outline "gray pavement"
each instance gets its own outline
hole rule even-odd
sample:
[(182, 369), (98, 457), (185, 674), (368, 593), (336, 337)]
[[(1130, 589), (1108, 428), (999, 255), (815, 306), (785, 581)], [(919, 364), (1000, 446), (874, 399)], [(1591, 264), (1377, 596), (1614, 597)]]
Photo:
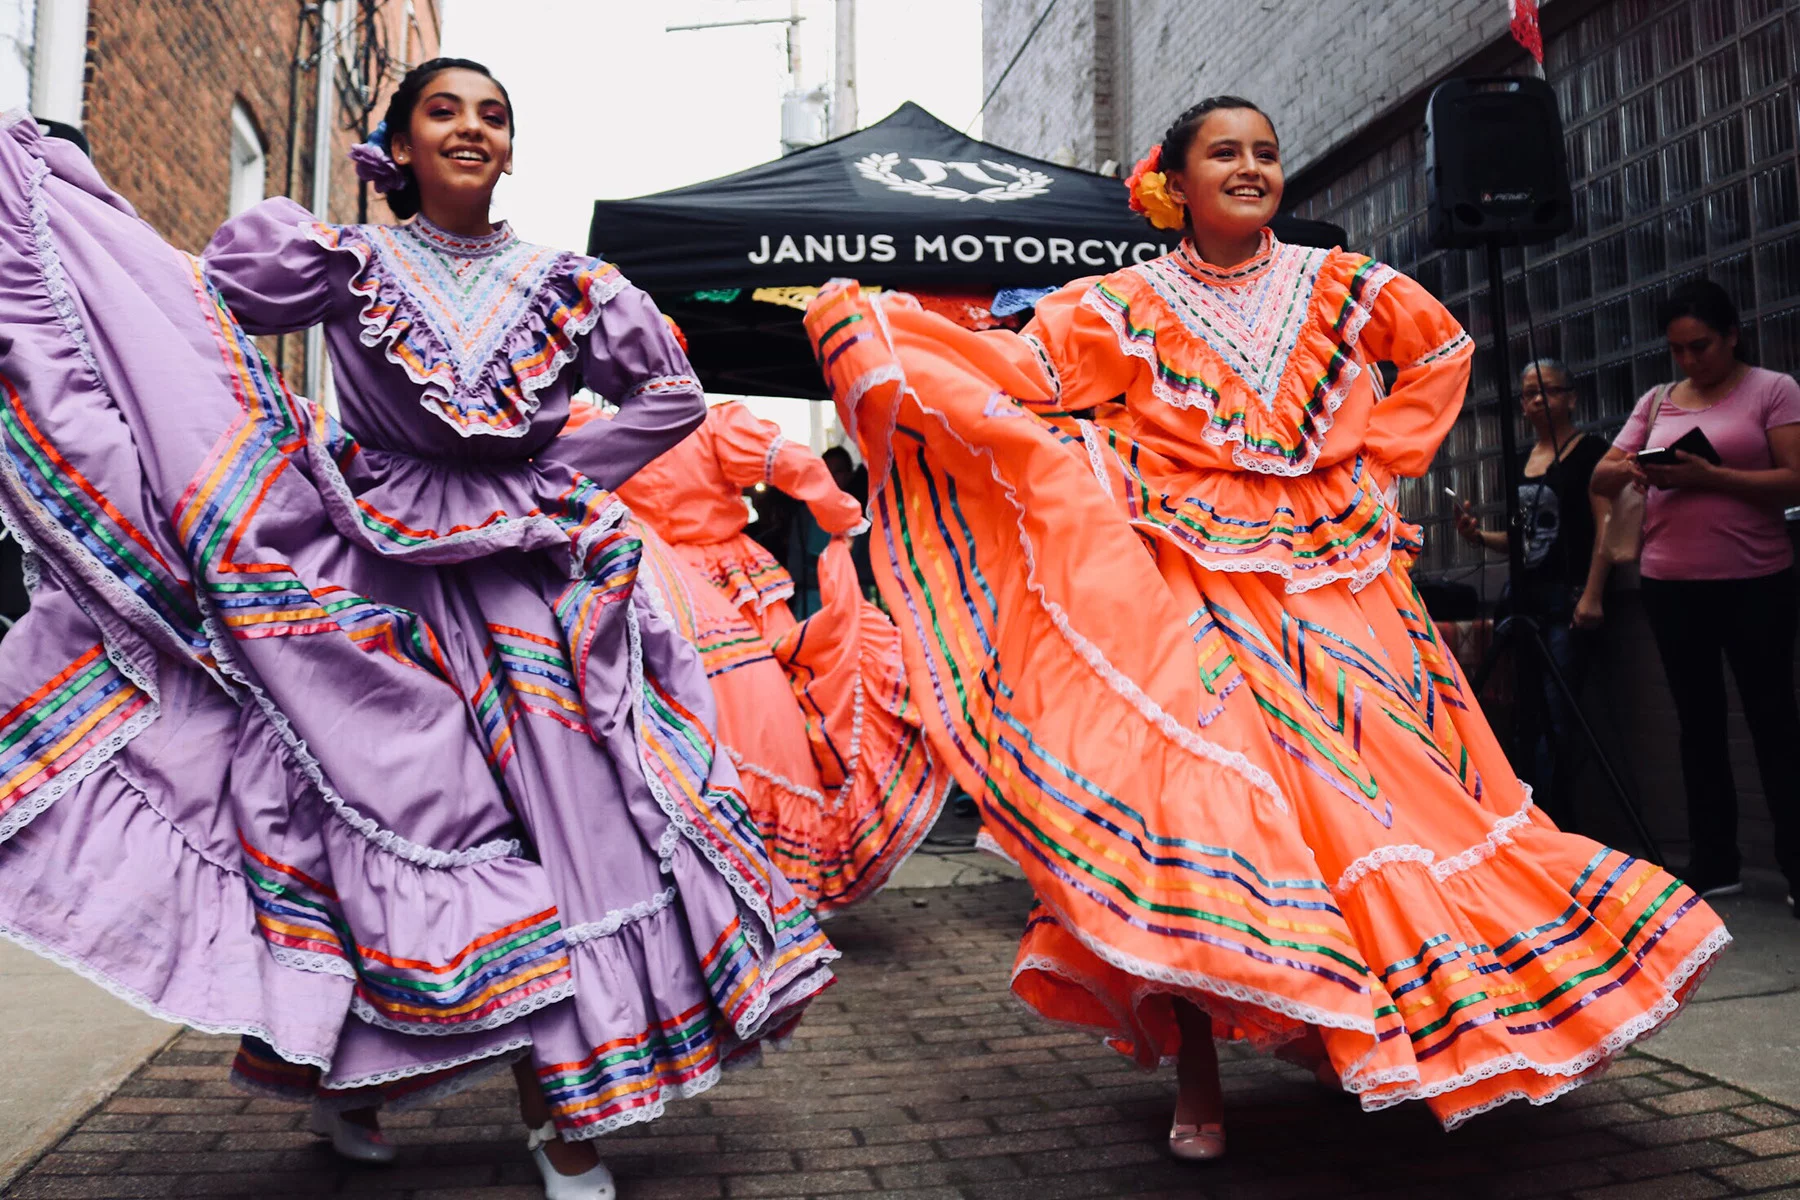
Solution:
[[(964, 846), (931, 844), (902, 868), (884, 895), (831, 923), (829, 933), (846, 953), (839, 984), (817, 1002), (791, 1049), (655, 1122), (606, 1140), (624, 1200), (870, 1194), (925, 1200), (1145, 1195), (1241, 1197), (1245, 1200), (1311, 1195), (1553, 1197), (1592, 1200), (1800, 1194), (1800, 926), (1771, 887), (1717, 904), (1737, 938), (1686, 1015), (1602, 1080), (1542, 1110), (1516, 1105), (1443, 1136), (1419, 1105), (1369, 1117), (1286, 1066), (1237, 1052), (1225, 1063), (1234, 1152), (1225, 1166), (1198, 1170), (1169, 1162), (1160, 1145), (1173, 1085), (1167, 1073), (1143, 1075), (1086, 1036), (1038, 1022), (1007, 995), (1008, 968), (1030, 896), (1014, 868)], [(521, 1200), (536, 1195), (507, 1083), (497, 1082), (389, 1121), (403, 1161), (385, 1173), (345, 1168), (312, 1142), (298, 1108), (236, 1094), (225, 1080), (233, 1039), (172, 1034), (74, 974), (0, 944), (0, 976), (11, 1004), (0, 1046), (0, 1195), (21, 1200), (52, 1197), (386, 1195), (417, 1200)]]
[(86, 979), (0, 938), (0, 993), (5, 999), (5, 1019), (0, 1024), (0, 1188), (114, 1090), (178, 1032), (178, 1027), (149, 1018)]
[(1693, 1070), (1729, 1082), (1784, 1104), (1800, 1106), (1800, 925), (1785, 905), (1777, 880), (1752, 880), (1752, 893), (1713, 901), (1734, 937), (1734, 944), (1720, 959), (1687, 1012), (1649, 1042), (1650, 1051)]

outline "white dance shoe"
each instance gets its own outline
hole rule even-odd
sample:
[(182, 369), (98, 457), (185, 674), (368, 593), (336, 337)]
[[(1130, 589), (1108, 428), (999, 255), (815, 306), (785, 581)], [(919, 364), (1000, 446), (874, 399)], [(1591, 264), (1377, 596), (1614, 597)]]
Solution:
[(546, 1144), (560, 1139), (553, 1121), (548, 1121), (542, 1126), (529, 1132), (527, 1146), (544, 1182), (546, 1200), (615, 1200), (616, 1190), (612, 1175), (603, 1161), (580, 1175), (571, 1176), (559, 1174), (542, 1148)]
[(384, 1165), (393, 1163), (397, 1156), (397, 1148), (386, 1140), (381, 1132), (346, 1121), (338, 1111), (316, 1103), (312, 1110), (311, 1126), (313, 1134), (329, 1140), (335, 1153), (346, 1160), (366, 1165)]

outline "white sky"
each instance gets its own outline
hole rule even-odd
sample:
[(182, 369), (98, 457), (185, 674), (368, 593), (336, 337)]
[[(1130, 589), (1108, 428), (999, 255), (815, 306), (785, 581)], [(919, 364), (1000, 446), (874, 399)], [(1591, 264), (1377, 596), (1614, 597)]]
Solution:
[[(780, 156), (780, 99), (788, 87), (784, 25), (667, 33), (664, 26), (788, 15), (788, 0), (445, 0), (443, 52), (485, 63), (509, 90), (516, 112), (515, 174), (500, 184), (495, 207), (527, 241), (584, 251), (593, 200), (644, 195), (728, 174)], [(960, 129), (981, 106), (981, 0), (859, 0), (856, 15), (859, 125), (870, 125), (910, 99)], [(832, 71), (832, 0), (802, 0), (802, 86), (829, 83)], [(808, 407), (802, 402), (771, 401), (754, 406), (800, 440), (807, 438)]]

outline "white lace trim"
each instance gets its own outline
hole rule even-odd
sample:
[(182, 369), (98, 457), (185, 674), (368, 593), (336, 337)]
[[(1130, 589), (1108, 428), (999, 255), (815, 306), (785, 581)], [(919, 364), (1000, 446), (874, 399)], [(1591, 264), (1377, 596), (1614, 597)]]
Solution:
[(0, 936), (78, 975), (155, 1019), (185, 1026), (200, 1033), (221, 1036), (249, 1036), (264, 1042), (286, 1061), (328, 1069), (330, 1061), (324, 1056), (283, 1049), (265, 1026), (253, 1021), (208, 1022), (198, 1021), (163, 1007), (142, 993), (118, 982), (100, 969), (40, 941), (34, 935), (0, 921)]
[[(693, 823), (669, 794), (655, 772), (642, 732), (647, 726), (643, 701), (645, 687), (641, 622), (633, 596), (625, 599), (630, 658), (628, 680), (640, 774), (671, 826), (659, 843), (660, 867), (665, 874), (671, 873), (674, 847), (678, 834), (702, 854), (735, 893), (744, 906), (759, 919), (772, 944), (778, 934), (769, 904)], [(739, 1035), (746, 1038), (759, 1023), (770, 1001), (766, 990), (751, 1003), (738, 1024)], [(747, 941), (760, 959), (763, 952), (758, 929), (747, 924), (742, 927)], [(647, 592), (646, 599), (661, 608), (653, 586)], [(640, 569), (637, 579), (644, 580), (647, 574)]]
[[(542, 406), (536, 394), (553, 384), (576, 355), (580, 339), (593, 331), (606, 305), (630, 283), (617, 269), (600, 285), (585, 293), (592, 306), (587, 314), (560, 329), (569, 344), (555, 353), (547, 370), (526, 380), (515, 377), (520, 394), (520, 408), (527, 419), (511, 429), (496, 429), (475, 423), (461, 424), (450, 420), (433, 406), (435, 400), (449, 405), (455, 393), (399, 356), (394, 347), (400, 336), (387, 328), (392, 319), (370, 314), (380, 293), (370, 297), (354, 289), (355, 277), (368, 271), (374, 256), (369, 248), (355, 242), (332, 244), (316, 223), (306, 222), (300, 227), (303, 234), (326, 251), (349, 254), (359, 263), (351, 278), (350, 295), (363, 305), (358, 314), (362, 328), (358, 340), (369, 349), (381, 347), (388, 362), (400, 367), (412, 382), (424, 388), (419, 404), (465, 439), (477, 436), (523, 438), (530, 430), (529, 418)], [(535, 296), (521, 313), (521, 322), (537, 313)], [(505, 355), (504, 345), (495, 354)]]
[(1077, 422), (1087, 454), (1091, 470), (1103, 494), (1110, 500), (1114, 499), (1114, 491), (1103, 461), (1102, 452), (1097, 430), (1092, 421), (1081, 420)]
[(1407, 365), (1408, 369), (1428, 365), (1457, 352), (1467, 345), (1472, 345), (1472, 339), (1465, 331), (1459, 330), (1457, 335)]
[[(101, 395), (118, 407), (93, 356), (89, 338), (73, 300), (49, 226), (47, 197), (43, 185), (51, 174), (48, 164), (39, 159), (34, 163), (27, 180), (30, 216), (40, 278), (66, 333), (75, 344)], [(93, 559), (92, 553), (58, 522), (46, 519), (38, 524), (67, 552), (67, 565), (86, 586), (108, 599), (114, 608), (142, 633), (148, 631), (172, 657), (192, 660), (192, 647), (139, 596)], [(23, 510), (34, 504), (9, 456), (0, 456), (0, 469)], [(128, 665), (124, 651), (115, 656), (109, 647), (109, 656), (134, 681), (155, 697), (158, 691), (147, 680), (154, 666)], [(8, 517), (8, 528), (26, 549), (37, 548)]]
[(253, 682), (237, 663), (206, 593), (196, 590), (196, 598), (204, 614), (204, 628), (221, 671), (234, 680), (250, 694), (290, 752), (296, 764), (320, 796), (349, 828), (353, 829), (382, 850), (424, 868), (443, 869), (470, 866), (503, 857), (520, 857), (523, 848), (519, 840), (502, 838), (461, 850), (447, 851), (420, 845), (381, 825), (349, 804), (328, 781), (322, 768), (280, 708), (257, 683)]
[(1077, 926), (1047, 901), (1062, 926), (1100, 959), (1140, 979), (1206, 993), (1223, 999), (1251, 1005), (1318, 1027), (1350, 1030), (1374, 1035), (1375, 1029), (1373, 1018), (1333, 1012), (1302, 1003), (1285, 996), (1203, 973), (1183, 970), (1174, 967), (1137, 958), (1113, 948)]
[(715, 1066), (691, 1080), (660, 1084), (656, 1100), (647, 1106), (623, 1111), (594, 1124), (575, 1129), (558, 1130), (564, 1141), (585, 1141), (612, 1133), (631, 1125), (659, 1120), (664, 1114), (672, 1091), (675, 1099), (691, 1099), (709, 1090), (720, 1081), (722, 1066)]
[(1170, 537), (1154, 522), (1143, 520), (1128, 520), (1132, 527), (1150, 532), (1186, 554), (1191, 560), (1204, 569), (1220, 573), (1248, 573), (1273, 575), (1284, 580), (1284, 593), (1298, 595), (1339, 582), (1346, 582), (1352, 593), (1359, 592), (1386, 573), (1392, 562), (1392, 537), (1387, 538), (1380, 553), (1365, 566), (1355, 570), (1312, 570), (1298, 575), (1291, 561), (1267, 559), (1215, 560), (1177, 539)]
[(568, 578), (577, 579), (585, 575), (588, 555), (595, 544), (624, 524), (632, 515), (628, 507), (614, 496), (595, 519), (594, 523), (578, 537), (573, 549)]
[[(344, 1092), (384, 1086), (418, 1076), (465, 1066), (501, 1055), (509, 1056), (494, 1067), (508, 1066), (533, 1044), (529, 1035), (522, 1035), (493, 1046), (449, 1058), (377, 1072), (340, 1081), (327, 1078), (321, 1080), (321, 1087)], [(446, 1081), (423, 1093), (406, 1097), (404, 1102), (393, 1105), (396, 1110), (402, 1110), (463, 1090), (483, 1076), (479, 1073), (472, 1073), (455, 1080)], [(340, 1104), (328, 1099), (327, 1107), (346, 1108), (361, 1107), (363, 1103)]]
[(572, 946), (614, 935), (625, 926), (645, 919), (668, 908), (676, 899), (677, 889), (671, 886), (654, 896), (627, 907), (609, 911), (601, 920), (566, 926), (562, 932), (565, 943)]
[[(1049, 597), (1038, 577), (1036, 550), (1022, 522), (1015, 521), (1019, 543), (1027, 564), (1027, 585), (1060, 633), (1080, 657), (1110, 688), (1134, 706), (1150, 723), (1181, 748), (1235, 772), (1270, 801), (1282, 814), (1291, 811), (1279, 786), (1270, 774), (1240, 752), (1227, 750), (1182, 725), (1152, 700), (1137, 684), (1109, 662), (1099, 648), (1074, 629), (1065, 611)], [(988, 460), (990, 474), (1017, 513), (1025, 512), (1014, 486), (1002, 476), (990, 448), (970, 444), (960, 436), (944, 414), (928, 405), (905, 382), (881, 300), (878, 296), (871, 305), (905, 394), (926, 414), (937, 420), (946, 433), (972, 455)]]
[(58, 317), (73, 341), (84, 364), (97, 381), (103, 377), (67, 283), (49, 226), (47, 197), (42, 184), (52, 173), (49, 164), (38, 158), (33, 164), (27, 183), (32, 231), (39, 260), (40, 274)]
[[(1218, 431), (1209, 420), (1201, 437), (1209, 444), (1222, 447), (1230, 443), (1234, 463), (1243, 469), (1270, 475), (1299, 476), (1311, 473), (1335, 420), (1335, 416), (1363, 369), (1355, 353), (1359, 333), (1372, 314), (1379, 292), (1395, 272), (1383, 264), (1375, 264), (1377, 268), (1365, 283), (1364, 294), (1342, 335), (1347, 355), (1339, 377), (1324, 399), (1324, 407), (1317, 420), (1316, 431), (1299, 461), (1290, 463), (1257, 456), (1246, 450), (1246, 430), (1237, 426)], [(1113, 330), (1121, 352), (1149, 362), (1152, 393), (1160, 400), (1178, 409), (1197, 408), (1210, 418), (1216, 413), (1213, 403), (1201, 396), (1190, 398), (1178, 396), (1157, 370), (1154, 345), (1140, 343), (1131, 337), (1121, 314), (1090, 290), (1083, 296), (1082, 303), (1102, 317)]]
[(1733, 939), (1723, 927), (1714, 931), (1681, 962), (1665, 984), (1665, 1000), (1619, 1026), (1587, 1052), (1560, 1063), (1543, 1064), (1515, 1055), (1487, 1061), (1455, 1077), (1391, 1099), (1383, 1095), (1372, 1105), (1364, 1105), (1371, 1110), (1387, 1107), (1403, 1099), (1428, 1098), (1453, 1092), (1468, 1085), (1515, 1071), (1527, 1071), (1546, 1077), (1570, 1077), (1571, 1083), (1543, 1097), (1530, 1097), (1521, 1092), (1512, 1092), (1447, 1116), (1442, 1124), (1449, 1131), (1472, 1117), (1490, 1111), (1511, 1100), (1523, 1098), (1542, 1105), (1587, 1081), (1589, 1074), (1629, 1046), (1657, 1032), (1683, 1007), (1680, 995), (1690, 980), (1708, 970), (1716, 957)]
[(1448, 858), (1439, 860), (1435, 852), (1419, 844), (1403, 843), (1381, 846), (1355, 860), (1345, 868), (1332, 889), (1334, 895), (1341, 897), (1371, 873), (1399, 862), (1411, 862), (1429, 866), (1432, 878), (1439, 883), (1492, 857), (1502, 845), (1512, 845), (1511, 833), (1530, 822), (1533, 803), (1530, 787), (1521, 781), (1526, 796), (1520, 808), (1512, 815), (1498, 819), (1482, 841)]
[[(61, 798), (116, 756), (161, 715), (160, 694), (153, 678), (143, 671), (119, 648), (100, 622), (95, 622), (107, 660), (145, 693), (148, 703), (143, 711), (84, 752), (83, 757), (0, 816), (0, 844), (4, 844)], [(32, 541), (16, 526), (6, 505), (0, 503), (0, 528), (20, 545), (28, 586), (35, 594), (42, 581), (37, 575), (39, 556)], [(0, 455), (8, 482), (17, 484), (9, 457)], [(88, 610), (77, 593), (69, 592), (70, 597), (84, 612)]]
[(985, 827), (977, 831), (974, 846), (976, 850), (989, 854), (1015, 866), (1019, 866), (1018, 860), (1006, 851)]
[[(569, 545), (567, 532), (552, 518), (542, 514), (508, 517), (496, 524), (444, 534), (417, 548), (396, 548), (367, 534), (355, 515), (358, 511), (357, 500), (333, 458), (315, 436), (308, 439), (308, 460), (316, 479), (322, 480), (344, 515), (345, 521), (339, 522), (327, 504), (327, 516), (333, 516), (333, 527), (357, 544), (393, 561), (416, 561), (445, 547), (498, 544), (512, 537), (515, 529), (545, 529), (569, 548), (564, 570), (569, 579), (579, 578), (585, 573), (585, 560), (593, 544), (617, 527), (630, 515), (625, 505), (614, 496), (590, 525)], [(313, 429), (322, 436), (323, 424), (314, 412)], [(311, 410), (311, 402), (296, 396), (295, 400)]]
[(444, 1025), (399, 1021), (381, 1013), (359, 994), (352, 994), (350, 1007), (353, 1014), (369, 1025), (403, 1034), (431, 1036), (455, 1036), (498, 1029), (511, 1024), (518, 1019), (575, 996), (575, 982), (571, 979), (553, 987), (545, 989), (474, 1022), (460, 1021)]
[(765, 484), (772, 485), (773, 481), (772, 477), (777, 457), (782, 449), (787, 445), (787, 440), (783, 435), (777, 434), (770, 443), (765, 452), (762, 475), (762, 479)]
[(622, 404), (650, 391), (663, 391), (684, 389), (701, 390), (698, 381), (690, 374), (666, 374), (645, 378), (634, 385), (618, 403)]
[(804, 786), (776, 772), (751, 762), (737, 749), (728, 746), (724, 748), (739, 772), (765, 781), (783, 790), (812, 802), (823, 810), (827, 798), (818, 790)]
[(309, 973), (331, 975), (357, 981), (356, 971), (341, 958), (327, 954), (301, 951), (265, 943), (265, 947), (273, 961), (282, 966)]

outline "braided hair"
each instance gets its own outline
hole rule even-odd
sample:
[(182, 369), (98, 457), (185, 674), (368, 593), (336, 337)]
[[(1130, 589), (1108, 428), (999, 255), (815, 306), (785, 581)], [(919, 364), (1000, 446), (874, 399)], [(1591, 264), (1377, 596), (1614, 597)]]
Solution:
[(1273, 120), (1250, 100), (1231, 95), (1220, 95), (1203, 99), (1180, 114), (1165, 132), (1161, 145), (1160, 167), (1165, 173), (1183, 170), (1186, 165), (1186, 157), (1199, 130), (1208, 115), (1216, 111), (1236, 109), (1248, 110), (1263, 116), (1273, 130)]
[[(383, 120), (388, 136), (390, 156), (392, 139), (398, 133), (409, 137), (413, 113), (430, 82), (443, 71), (454, 69), (469, 70), (493, 80), (506, 104), (509, 134), (513, 131), (513, 108), (506, 89), (485, 65), (464, 58), (440, 57), (421, 62), (406, 73), (389, 102)], [(410, 166), (401, 166), (400, 171), (407, 177), (404, 185), (385, 194), (385, 201), (396, 217), (404, 221), (420, 212), (420, 196), (417, 180)]]

